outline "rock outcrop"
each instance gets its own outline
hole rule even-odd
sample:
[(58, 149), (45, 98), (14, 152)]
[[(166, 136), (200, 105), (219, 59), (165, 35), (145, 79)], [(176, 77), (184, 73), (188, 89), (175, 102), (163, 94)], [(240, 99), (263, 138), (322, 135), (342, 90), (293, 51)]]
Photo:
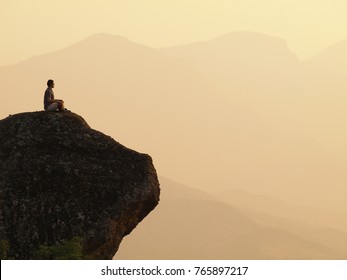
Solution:
[(131, 232), (141, 220), (155, 208), (159, 201), (160, 190), (156, 172), (150, 156), (128, 149), (102, 133), (90, 128), (83, 118), (73, 113), (32, 112), (13, 115), (0, 121), (0, 240), (8, 245), (8, 258), (21, 259), (31, 259), (35, 251), (42, 245), (52, 246), (75, 237), (81, 238), (84, 255), (92, 259), (112, 259), (123, 237)]

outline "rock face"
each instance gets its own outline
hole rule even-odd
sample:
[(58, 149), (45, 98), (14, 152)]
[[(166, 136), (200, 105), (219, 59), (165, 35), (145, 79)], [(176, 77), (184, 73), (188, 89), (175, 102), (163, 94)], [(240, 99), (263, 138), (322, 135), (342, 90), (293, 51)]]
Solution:
[(8, 257), (16, 259), (31, 259), (40, 245), (57, 245), (63, 241), (78, 237), (82, 240), (83, 254), (92, 259), (112, 259), (123, 237), (131, 232), (142, 219), (158, 205), (160, 191), (157, 176), (150, 156), (133, 151), (116, 142), (112, 138), (90, 128), (83, 118), (73, 113), (34, 112), (14, 115), (0, 121), (0, 239), (9, 245)]

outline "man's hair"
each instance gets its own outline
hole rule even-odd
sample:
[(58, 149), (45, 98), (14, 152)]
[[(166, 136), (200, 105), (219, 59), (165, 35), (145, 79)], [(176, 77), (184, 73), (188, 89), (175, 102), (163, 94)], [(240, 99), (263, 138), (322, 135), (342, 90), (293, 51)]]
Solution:
[(53, 85), (54, 81), (50, 79), (50, 80), (47, 81), (47, 86), (49, 86)]

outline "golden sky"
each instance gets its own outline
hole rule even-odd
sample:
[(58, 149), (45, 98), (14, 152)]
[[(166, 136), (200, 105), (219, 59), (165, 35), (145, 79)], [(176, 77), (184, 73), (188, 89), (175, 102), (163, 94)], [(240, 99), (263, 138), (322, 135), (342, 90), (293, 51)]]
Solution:
[(283, 38), (288, 42), (288, 46), (302, 58), (310, 57), (330, 45), (347, 38), (347, 1), (343, 0), (136, 0), (56, 0), (52, 1), (46, 0), (0, 0), (0, 30), (1, 38), (0, 65), (9, 64), (37, 55), (63, 48), (95, 33), (104, 32), (125, 37), (136, 42), (155, 47), (170, 46), (190, 42), (212, 39), (226, 33), (234, 31), (253, 31)]

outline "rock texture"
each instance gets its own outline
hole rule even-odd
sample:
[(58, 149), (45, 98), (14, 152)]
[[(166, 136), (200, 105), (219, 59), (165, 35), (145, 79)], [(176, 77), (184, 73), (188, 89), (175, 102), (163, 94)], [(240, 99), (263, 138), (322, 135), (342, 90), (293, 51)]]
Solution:
[(83, 240), (83, 253), (91, 259), (112, 259), (123, 237), (131, 232), (144, 217), (155, 208), (159, 201), (159, 182), (150, 156), (133, 151), (116, 142), (112, 138), (90, 128), (83, 118), (73, 113), (32, 112), (13, 115), (0, 121), (0, 239), (9, 243), (9, 257), (17, 259), (31, 259), (35, 250), (41, 245), (54, 245), (77, 236)]

